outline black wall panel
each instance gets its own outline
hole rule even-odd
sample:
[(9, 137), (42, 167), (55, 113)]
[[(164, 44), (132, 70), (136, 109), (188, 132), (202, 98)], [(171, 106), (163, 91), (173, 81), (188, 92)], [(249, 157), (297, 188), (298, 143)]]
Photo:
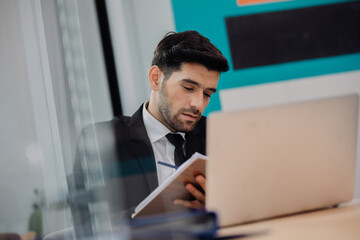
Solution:
[(346, 54), (360, 52), (360, 1), (351, 2), (306, 8), (259, 14), (226, 18), (226, 23), (230, 45), (234, 69), (242, 69), (252, 67), (274, 64)]

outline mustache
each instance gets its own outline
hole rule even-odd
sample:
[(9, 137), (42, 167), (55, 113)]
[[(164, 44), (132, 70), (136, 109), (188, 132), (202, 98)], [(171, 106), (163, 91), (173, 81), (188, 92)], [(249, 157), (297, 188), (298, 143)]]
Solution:
[(184, 108), (180, 109), (180, 112), (185, 112), (190, 113), (194, 115), (197, 115), (199, 118), (201, 115), (201, 114), (199, 110), (195, 108)]

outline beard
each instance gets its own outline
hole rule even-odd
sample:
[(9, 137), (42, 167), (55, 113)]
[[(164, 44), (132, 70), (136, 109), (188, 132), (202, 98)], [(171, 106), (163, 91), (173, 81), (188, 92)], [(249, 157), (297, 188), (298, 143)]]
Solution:
[[(182, 108), (176, 111), (172, 108), (171, 104), (168, 98), (167, 92), (165, 87), (165, 83), (161, 86), (160, 95), (158, 106), (158, 110), (162, 119), (163, 119), (169, 127), (177, 132), (185, 132), (185, 133), (189, 132), (193, 130), (200, 119), (201, 118), (201, 114), (199, 110), (194, 108)], [(198, 116), (196, 120), (197, 121), (182, 121), (181, 122), (180, 117), (184, 112), (193, 114)]]

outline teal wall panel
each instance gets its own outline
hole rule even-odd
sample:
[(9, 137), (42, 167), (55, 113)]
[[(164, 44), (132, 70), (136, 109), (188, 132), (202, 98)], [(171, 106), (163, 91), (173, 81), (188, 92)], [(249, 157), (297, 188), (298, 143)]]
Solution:
[[(306, 60), (280, 64), (249, 68), (238, 70), (233, 70), (232, 66), (229, 42), (228, 40), (225, 19), (227, 17), (237, 16), (303, 8), (331, 4), (346, 2), (354, 2), (350, 0), (298, 0), (277, 2), (244, 6), (239, 7), (236, 3), (236, 0), (172, 0), (175, 19), (176, 30), (179, 32), (187, 30), (196, 30), (211, 40), (223, 53), (227, 58), (231, 66), (231, 70), (221, 76), (218, 86), (218, 90), (273, 82), (284, 81), (301, 78), (349, 71), (360, 69), (360, 53), (348, 54), (339, 56)], [(222, 110), (218, 93), (213, 96), (207, 109), (205, 115), (212, 111)]]

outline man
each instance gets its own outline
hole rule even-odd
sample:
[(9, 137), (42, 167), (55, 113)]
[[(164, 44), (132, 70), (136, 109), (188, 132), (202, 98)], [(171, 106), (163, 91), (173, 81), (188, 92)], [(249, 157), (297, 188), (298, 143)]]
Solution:
[[(77, 189), (86, 188), (84, 182), (89, 182), (84, 175), (84, 160), (95, 162), (100, 158), (101, 162), (101, 176), (106, 179), (107, 195), (112, 211), (119, 212), (126, 209), (128, 214), (161, 183), (175, 171), (165, 166), (157, 164), (158, 161), (179, 165), (197, 151), (205, 155), (206, 121), (202, 114), (209, 102), (211, 96), (216, 90), (220, 74), (229, 69), (227, 60), (217, 48), (206, 38), (195, 31), (188, 31), (179, 33), (169, 33), (162, 39), (156, 48), (148, 75), (151, 91), (150, 100), (141, 106), (131, 117), (119, 116), (109, 122), (98, 123), (85, 129), (83, 133), (84, 143), (84, 150), (83, 157), (78, 157), (74, 167), (75, 182)], [(184, 186), (194, 196), (195, 200), (191, 201), (180, 199), (175, 200), (173, 204), (179, 204), (189, 208), (199, 208), (204, 206), (205, 200), (205, 178), (197, 175), (196, 180), (203, 189), (198, 190), (190, 184)], [(90, 154), (86, 145), (96, 146), (99, 154)], [(93, 138), (97, 139), (94, 144)]]
[[(173, 34), (169, 34), (160, 42), (156, 48), (149, 73), (149, 82), (152, 90), (149, 103), (145, 107), (143, 111), (146, 129), (151, 141), (155, 156), (155, 160), (161, 160), (175, 165), (172, 155), (173, 147), (167, 156), (161, 150), (161, 146), (158, 146), (157, 137), (162, 137), (165, 146), (173, 146), (165, 136), (171, 132), (179, 132), (183, 138), (187, 135), (188, 141), (191, 141), (191, 133), (201, 119), (197, 129), (201, 134), (201, 138), (195, 138), (196, 143), (190, 143), (186, 141), (185, 150), (187, 153), (186, 159), (190, 157), (195, 151), (205, 154), (205, 119), (201, 116), (209, 102), (211, 95), (215, 93), (220, 73), (228, 70), (228, 64), (226, 59), (216, 47), (210, 43), (210, 41), (195, 31), (188, 31), (183, 33)], [(190, 208), (194, 208), (203, 207), (205, 200), (204, 194), (189, 183), (185, 188), (195, 197), (196, 201), (186, 201), (178, 199), (173, 203), (183, 205)], [(157, 164), (159, 182), (162, 183), (166, 178), (172, 174), (174, 170)], [(196, 179), (201, 187), (205, 190), (205, 180), (203, 176), (198, 176)], [(193, 149), (194, 144), (198, 145)]]

